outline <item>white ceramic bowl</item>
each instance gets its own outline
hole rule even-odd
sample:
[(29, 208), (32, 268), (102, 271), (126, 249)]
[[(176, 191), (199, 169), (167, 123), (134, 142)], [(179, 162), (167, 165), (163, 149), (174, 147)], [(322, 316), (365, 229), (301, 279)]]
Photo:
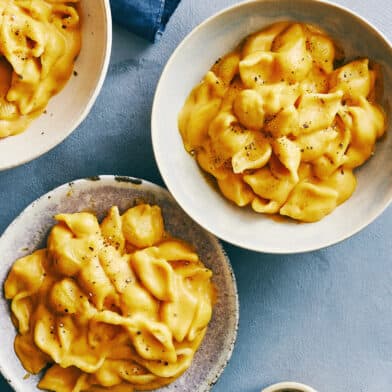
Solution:
[(301, 383), (286, 381), (287, 382), (282, 382), (275, 384), (272, 385), (262, 390), (261, 392), (317, 392), (316, 390), (311, 387)]
[(110, 57), (112, 37), (112, 26), (109, 0), (82, 0), (80, 4), (82, 23), (82, 46), (80, 54), (76, 61), (74, 70), (77, 72), (77, 76), (72, 75), (62, 91), (50, 100), (46, 112), (33, 121), (25, 132), (11, 137), (0, 139), (0, 171), (20, 165), (40, 156), (60, 143), (82, 122), (89, 112), (102, 86), (107, 70)]
[[(105, 175), (88, 179), (78, 180), (61, 186), (44, 195), (27, 207), (11, 224), (0, 238), (0, 278), (1, 292), (10, 267), (15, 260), (37, 249), (45, 246), (45, 240), (50, 227), (54, 225), (53, 215), (61, 212), (94, 211), (101, 219), (112, 205), (117, 205), (121, 212), (134, 205), (136, 199), (161, 206), (166, 229), (169, 233), (194, 245), (201, 259), (213, 272), (213, 282), (217, 289), (217, 301), (213, 309), (213, 315), (205, 337), (193, 360), (191, 367), (173, 383), (159, 390), (167, 392), (187, 391), (198, 392), (208, 392), (225, 367), (231, 355), (235, 343), (238, 325), (239, 309), (237, 290), (234, 276), (229, 261), (217, 239), (198, 225), (187, 216), (165, 189), (146, 181), (129, 177), (118, 177)], [(0, 333), (1, 339), (0, 362), (0, 370), (16, 392), (35, 392), (40, 391), (36, 386), (39, 376), (23, 377), (26, 373), (15, 354), (13, 344), (16, 332), (10, 318), (10, 305), (2, 293), (0, 300)]]
[[(356, 233), (375, 219), (388, 205), (392, 199), (392, 139), (390, 135), (376, 145), (376, 155), (356, 172), (358, 183), (357, 189), (351, 198), (336, 209), (333, 213), (316, 223), (304, 224), (277, 221), (244, 208), (240, 208), (225, 200), (205, 179), (195, 161), (185, 150), (177, 127), (177, 116), (189, 92), (199, 82), (215, 60), (235, 47), (245, 36), (279, 20), (295, 20), (313, 23), (320, 26), (343, 46), (347, 60), (360, 56), (367, 56), (382, 65), (384, 74), (384, 104), (388, 109), (392, 94), (392, 46), (383, 35), (362, 18), (346, 8), (328, 2), (315, 0), (261, 0), (241, 3), (216, 14), (198, 26), (185, 38), (172, 55), (162, 73), (155, 95), (152, 114), (152, 139), (155, 156), (161, 174), (169, 190), (184, 210), (199, 224), (222, 239), (238, 246), (257, 251), (273, 253), (293, 253), (314, 250), (336, 243)], [(390, 115), (387, 133), (392, 132)]]

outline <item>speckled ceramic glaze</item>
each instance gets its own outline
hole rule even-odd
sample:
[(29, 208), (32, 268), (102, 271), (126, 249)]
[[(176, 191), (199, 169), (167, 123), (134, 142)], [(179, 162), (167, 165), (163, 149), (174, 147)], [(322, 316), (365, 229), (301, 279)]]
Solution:
[(257, 214), (249, 208), (239, 208), (225, 199), (205, 178), (195, 161), (185, 150), (177, 125), (178, 114), (192, 88), (200, 81), (206, 72), (217, 59), (231, 50), (246, 36), (275, 22), (283, 20), (294, 20), (318, 24), (344, 49), (346, 61), (359, 57), (368, 57), (381, 65), (384, 79), (384, 90), (382, 101), (389, 115), (392, 93), (392, 48), (386, 38), (362, 18), (343, 7), (325, 1), (315, 0), (260, 0), (240, 3), (213, 16), (194, 29), (178, 47), (169, 60), (163, 72), (155, 94), (152, 115), (152, 139), (155, 156), (161, 174), (170, 192), (185, 211), (198, 223), (219, 237), (238, 246), (262, 252), (277, 253), (295, 253), (319, 249), (338, 242), (358, 232), (382, 213), (392, 200), (392, 158), (391, 116), (389, 116), (387, 136), (376, 145), (376, 153), (368, 162), (356, 171), (358, 185), (352, 197), (319, 222), (308, 224), (299, 224), (293, 221), (272, 219), (267, 215)]
[(101, 88), (107, 71), (111, 52), (112, 30), (109, 0), (82, 0), (80, 4), (80, 8), (82, 35), (82, 46), (81, 51), (75, 63), (74, 73), (63, 89), (49, 101), (45, 114), (40, 115), (31, 123), (26, 131), (17, 135), (0, 139), (0, 170), (6, 169), (20, 165), (40, 156), (60, 143), (81, 123), (90, 111)]
[[(238, 299), (235, 279), (229, 261), (216, 238), (207, 232), (191, 220), (176, 203), (166, 190), (156, 185), (143, 180), (127, 177), (102, 176), (89, 179), (82, 179), (59, 187), (43, 196), (31, 204), (17, 217), (0, 238), (0, 274), (2, 287), (12, 264), (17, 259), (44, 245), (50, 227), (55, 223), (53, 215), (61, 212), (94, 211), (101, 219), (112, 205), (117, 205), (122, 212), (140, 200), (161, 206), (165, 223), (165, 229), (173, 235), (193, 244), (204, 263), (213, 271), (213, 281), (217, 288), (218, 298), (208, 330), (203, 342), (197, 353), (191, 366), (176, 382), (159, 390), (167, 392), (182, 391), (196, 392), (209, 391), (223, 370), (231, 355), (236, 338), (238, 323)], [(0, 368), (5, 377), (17, 392), (25, 392), (40, 391), (36, 386), (39, 376), (34, 376), (24, 379), (26, 373), (15, 354), (13, 347), (13, 343), (16, 332), (10, 319), (9, 302), (5, 300), (3, 293), (0, 303), (0, 333), (1, 337)]]

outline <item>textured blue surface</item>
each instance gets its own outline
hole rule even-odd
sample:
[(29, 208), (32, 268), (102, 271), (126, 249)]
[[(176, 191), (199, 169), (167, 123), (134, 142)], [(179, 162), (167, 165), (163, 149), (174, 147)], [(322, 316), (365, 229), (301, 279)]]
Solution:
[[(233, 391), (256, 392), (271, 383), (291, 379), (310, 384), (321, 392), (392, 392), (392, 205), (372, 224), (355, 236), (335, 246), (316, 252), (292, 256), (280, 256), (255, 253), (224, 244), (233, 265), (238, 284), (241, 310), (238, 340), (230, 363), (214, 388), (214, 392)], [(0, 173), (0, 232), (2, 232), (21, 210), (40, 195), (61, 184), (77, 178), (99, 174), (116, 174), (137, 176), (161, 184), (161, 179), (152, 154), (150, 136), (150, 114), (155, 87), (165, 62), (181, 39), (198, 23), (223, 7), (233, 4), (235, 0), (182, 0), (171, 19), (161, 40), (153, 45), (116, 26), (114, 27), (113, 50), (109, 73), (101, 93), (91, 113), (81, 126), (65, 141), (55, 149), (36, 160), (21, 167)], [(339, 2), (364, 16), (392, 40), (392, 3), (388, 0), (340, 0)], [(0, 379), (0, 391), (11, 391), (4, 380)]]

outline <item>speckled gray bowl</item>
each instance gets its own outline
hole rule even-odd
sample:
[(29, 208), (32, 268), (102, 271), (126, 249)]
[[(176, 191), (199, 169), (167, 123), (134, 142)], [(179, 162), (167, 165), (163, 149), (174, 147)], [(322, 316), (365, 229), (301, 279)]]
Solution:
[[(131, 206), (138, 200), (158, 204), (162, 209), (166, 228), (168, 232), (193, 244), (203, 261), (214, 273), (213, 280), (218, 290), (218, 298), (206, 336), (190, 368), (175, 382), (159, 390), (167, 392), (189, 391), (196, 392), (209, 391), (225, 367), (231, 355), (236, 338), (238, 324), (239, 308), (235, 279), (228, 259), (216, 238), (197, 225), (185, 214), (166, 190), (152, 183), (135, 178), (110, 176), (106, 175), (89, 179), (82, 179), (60, 186), (32, 203), (15, 219), (0, 238), (0, 278), (2, 287), (11, 266), (15, 260), (44, 245), (49, 228), (54, 224), (53, 215), (62, 212), (74, 212), (88, 209), (94, 211), (101, 219), (112, 204), (117, 206), (123, 211)], [(26, 373), (14, 352), (13, 343), (16, 332), (10, 320), (9, 302), (5, 300), (3, 293), (0, 303), (0, 331), (1, 337), (0, 370), (14, 389), (19, 392), (39, 391), (37, 384), (40, 376), (34, 376), (24, 379)]]

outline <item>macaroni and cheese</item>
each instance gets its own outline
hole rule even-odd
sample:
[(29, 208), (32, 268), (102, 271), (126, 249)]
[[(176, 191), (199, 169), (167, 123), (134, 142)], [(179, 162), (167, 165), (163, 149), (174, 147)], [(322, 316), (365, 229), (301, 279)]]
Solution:
[(79, 53), (81, 44), (81, 38), (79, 17), (76, 5), (79, 0), (64, 1), (60, 0), (0, 0), (0, 138), (16, 134), (24, 131), (32, 120), (43, 112), (50, 98), (61, 90), (71, 75), (75, 59)]
[(351, 196), (357, 186), (353, 170), (370, 158), (374, 151), (376, 142), (385, 132), (386, 124), (384, 112), (377, 102), (376, 83), (380, 75), (367, 58), (357, 59), (337, 67), (341, 57), (331, 38), (317, 27), (308, 24), (292, 22), (278, 22), (248, 37), (232, 52), (217, 60), (199, 85), (192, 90), (179, 114), (178, 125), (186, 150), (192, 153), (202, 169), (214, 177), (221, 192), (228, 199), (241, 207), (249, 205), (257, 212), (284, 215), (297, 220), (309, 222), (320, 220)]
[(118, 208), (113, 206), (100, 224), (93, 214), (85, 212), (56, 215), (57, 224), (52, 228), (47, 241), (47, 248), (38, 250), (14, 263), (5, 283), (5, 297), (11, 300), (12, 319), (19, 332), (15, 339), (15, 350), (25, 369), (34, 374), (47, 369), (38, 386), (43, 389), (57, 392), (150, 390), (172, 382), (188, 368), (205, 334), (212, 312), (214, 292), (211, 280), (212, 272), (204, 266), (194, 249), (188, 244), (166, 233), (160, 207), (141, 203), (120, 215)]

